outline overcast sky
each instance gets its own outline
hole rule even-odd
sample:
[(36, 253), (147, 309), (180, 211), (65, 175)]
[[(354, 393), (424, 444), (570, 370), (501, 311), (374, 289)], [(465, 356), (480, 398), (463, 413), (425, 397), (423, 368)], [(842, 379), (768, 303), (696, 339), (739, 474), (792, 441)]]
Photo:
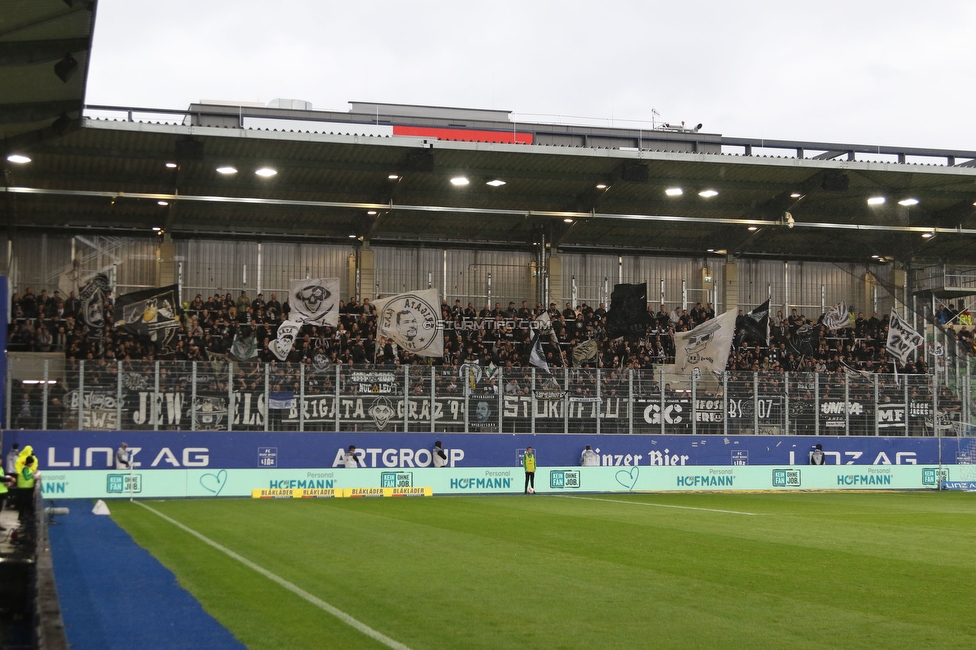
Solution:
[(790, 0), (550, 1), (535, 0), (480, 2), (429, 0), (370, 1), (286, 0), (99, 0), (86, 103), (181, 109), (202, 98), (266, 103), (276, 97), (310, 100), (316, 109), (347, 111), (349, 100), (505, 109), (522, 119), (577, 121), (574, 117), (599, 118), (605, 123), (650, 122), (655, 108), (663, 121), (704, 123), (703, 131), (732, 136), (975, 150), (976, 4), (973, 0), (821, 0), (803, 3)]

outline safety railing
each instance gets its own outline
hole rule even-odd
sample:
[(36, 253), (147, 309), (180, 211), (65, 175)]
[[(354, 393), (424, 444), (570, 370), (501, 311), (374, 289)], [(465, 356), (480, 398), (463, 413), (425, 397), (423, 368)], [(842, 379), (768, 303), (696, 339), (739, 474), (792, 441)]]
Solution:
[(6, 428), (90, 430), (195, 430), (453, 432), (480, 433), (670, 433), (738, 435), (952, 435), (953, 422), (971, 422), (970, 394), (957, 395), (938, 383), (935, 375), (899, 375), (856, 373), (729, 372), (717, 377), (684, 378), (660, 368), (653, 370), (555, 368), (551, 373), (535, 368), (517, 368), (469, 363), (456, 366), (363, 366), (232, 362), (224, 359), (205, 361), (68, 361), (55, 372), (47, 359), (37, 361), (43, 368), (22, 368), (28, 361), (17, 358), (8, 365)]

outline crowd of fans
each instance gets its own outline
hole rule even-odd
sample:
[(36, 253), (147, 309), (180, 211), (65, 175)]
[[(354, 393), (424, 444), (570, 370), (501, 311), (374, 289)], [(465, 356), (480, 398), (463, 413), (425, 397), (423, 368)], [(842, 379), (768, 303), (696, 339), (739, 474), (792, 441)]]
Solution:
[[(300, 392), (299, 363), (310, 364), (305, 375), (305, 393), (333, 395), (336, 380), (347, 386), (353, 367), (410, 368), (409, 392), (420, 398), (430, 395), (431, 365), (435, 366), (438, 396), (464, 395), (464, 365), (503, 368), (500, 378), (485, 371), (472, 386), (472, 394), (530, 397), (538, 388), (563, 390), (562, 367), (572, 367), (565, 389), (584, 404), (601, 397), (605, 405), (631, 393), (639, 399), (678, 398), (680, 392), (658, 382), (658, 372), (626, 373), (629, 369), (646, 371), (675, 363), (675, 333), (691, 330), (716, 315), (710, 304), (697, 304), (690, 310), (647, 307), (647, 328), (631, 337), (613, 337), (608, 331), (606, 306), (530, 306), (527, 301), (476, 308), (459, 300), (441, 305), (445, 344), (444, 357), (435, 359), (412, 355), (388, 340), (377, 339), (375, 308), (369, 300), (339, 302), (339, 327), (303, 327), (283, 365), (268, 351), (279, 324), (289, 317), (289, 304), (276, 296), (217, 295), (205, 300), (200, 294), (184, 304), (178, 329), (166, 349), (116, 327), (111, 294), (102, 305), (106, 326), (97, 336), (80, 318), (81, 303), (74, 294), (35, 295), (30, 289), (12, 296), (12, 317), (8, 333), (8, 349), (64, 353), (72, 369), (76, 360), (93, 360), (85, 379), (86, 390), (116, 392), (116, 361), (121, 361), (126, 393), (145, 374), (146, 360), (207, 361), (197, 378), (198, 395), (227, 395), (227, 373), (213, 371), (214, 363), (235, 359), (234, 392), (264, 393), (264, 369), (251, 361), (270, 362), (269, 390)], [(912, 401), (924, 401), (930, 391), (928, 369), (922, 358), (897, 366), (897, 372), (917, 375), (909, 384), (897, 384), (888, 376), (874, 382), (871, 373), (892, 373), (895, 369), (886, 353), (888, 317), (851, 315), (848, 327), (832, 330), (793, 309), (787, 317), (780, 311), (769, 314), (768, 341), (740, 310), (728, 366), (727, 388), (730, 399), (750, 401), (754, 393), (774, 398), (789, 391), (791, 406), (803, 432), (812, 427), (815, 400), (845, 399), (838, 386), (847, 386), (848, 398), (870, 404), (876, 395), (880, 401), (899, 401), (906, 385), (910, 387)], [(37, 428), (41, 422), (40, 390), (24, 384), (13, 396), (13, 426)], [(534, 380), (528, 363), (533, 334), (542, 313), (551, 321), (551, 332), (541, 336), (544, 357), (555, 372), (551, 387), (543, 374)], [(69, 425), (77, 410), (66, 399), (68, 384), (48, 390), (47, 426)], [(160, 389), (166, 392), (188, 392), (191, 374), (187, 367), (166, 365), (160, 369)], [(947, 333), (956, 337), (962, 351), (972, 347), (972, 330), (947, 306)], [(787, 386), (782, 371), (805, 373), (848, 373), (843, 383), (824, 376), (814, 384), (800, 376)], [(254, 336), (257, 355), (244, 361), (234, 356), (236, 338)], [(873, 415), (850, 421), (853, 429), (873, 430)], [(940, 394), (941, 410), (959, 410), (953, 395)], [(701, 386), (698, 396), (707, 400), (722, 390)], [(321, 372), (322, 367), (338, 367), (340, 373)], [(594, 368), (605, 369), (599, 383)], [(398, 395), (403, 388), (398, 381), (392, 392)], [(268, 417), (281, 418), (274, 410)]]
[[(543, 336), (543, 350), (550, 367), (575, 366), (641, 370), (675, 362), (674, 333), (688, 331), (716, 315), (711, 304), (696, 304), (691, 310), (649, 306), (646, 331), (631, 337), (611, 337), (607, 331), (607, 310), (602, 302), (595, 308), (583, 303), (579, 307), (521, 303), (485, 305), (479, 310), (470, 302), (441, 303), (441, 316), (444, 323), (445, 353), (441, 360), (415, 356), (397, 347), (393, 341), (377, 339), (375, 309), (369, 300), (340, 302), (338, 328), (303, 326), (286, 361), (299, 362), (316, 356), (333, 364), (378, 365), (391, 366), (432, 363), (457, 366), (471, 362), (507, 367), (527, 366), (534, 319), (547, 312), (554, 336)], [(66, 297), (43, 290), (37, 295), (29, 288), (13, 296), (7, 349), (63, 353), (70, 359), (140, 360), (207, 360), (230, 352), (236, 336), (255, 336), (258, 361), (276, 361), (267, 346), (275, 337), (278, 324), (289, 317), (289, 304), (272, 292), (266, 301), (262, 293), (251, 299), (243, 290), (236, 300), (230, 293), (205, 298), (199, 294), (184, 304), (179, 329), (164, 350), (148, 340), (115, 328), (111, 293), (104, 301), (105, 331), (95, 333), (80, 319), (81, 302), (73, 292)], [(793, 309), (789, 315), (770, 314), (768, 342), (761, 336), (749, 336), (749, 328), (744, 327), (747, 316), (740, 310), (736, 323), (737, 330), (729, 363), (729, 371), (841, 372), (848, 369), (889, 373), (895, 370), (885, 351), (888, 317), (852, 315), (850, 326), (833, 331)], [(579, 355), (575, 364), (572, 357), (576, 346), (590, 340), (597, 341), (596, 357)], [(925, 373), (929, 369), (921, 358), (898, 367), (898, 372)], [(955, 328), (955, 336), (967, 350), (972, 346), (972, 332), (964, 325)], [(948, 319), (960, 315), (947, 306)]]

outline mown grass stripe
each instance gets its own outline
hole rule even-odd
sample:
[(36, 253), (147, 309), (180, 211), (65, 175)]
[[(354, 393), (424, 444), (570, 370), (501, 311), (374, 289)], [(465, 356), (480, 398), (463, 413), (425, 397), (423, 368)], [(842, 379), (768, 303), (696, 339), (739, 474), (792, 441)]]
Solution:
[(201, 534), (178, 521), (139, 501), (133, 502), (146, 509), (196, 538), (295, 594), (357, 630), (390, 648), (397, 650), (410, 650), (409, 647), (377, 631), (337, 608), (309, 593), (299, 587)]
[(594, 501), (600, 501), (620, 504), (679, 509), (701, 511), (729, 514), (733, 514), (751, 516), (758, 516), (758, 513), (730, 510), (708, 508), (644, 502), (627, 501), (615, 499), (611, 499), (570, 495), (557, 495), (566, 498)]

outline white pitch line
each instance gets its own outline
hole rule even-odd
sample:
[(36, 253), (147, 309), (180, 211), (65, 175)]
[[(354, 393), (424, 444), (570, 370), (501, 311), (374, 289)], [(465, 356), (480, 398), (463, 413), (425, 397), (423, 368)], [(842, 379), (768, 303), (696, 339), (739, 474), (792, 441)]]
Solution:
[(395, 650), (410, 650), (409, 647), (390, 638), (375, 630), (335, 607), (307, 592), (290, 582), (269, 571), (170, 517), (139, 501), (134, 501), (139, 505), (200, 540), (304, 599), (364, 634)]
[(693, 510), (719, 513), (745, 515), (750, 516), (758, 516), (758, 513), (697, 507), (663, 504), (642, 502), (624, 501), (620, 500), (568, 495), (558, 495), (567, 498), (596, 501), (601, 501), (620, 504), (667, 508)]

